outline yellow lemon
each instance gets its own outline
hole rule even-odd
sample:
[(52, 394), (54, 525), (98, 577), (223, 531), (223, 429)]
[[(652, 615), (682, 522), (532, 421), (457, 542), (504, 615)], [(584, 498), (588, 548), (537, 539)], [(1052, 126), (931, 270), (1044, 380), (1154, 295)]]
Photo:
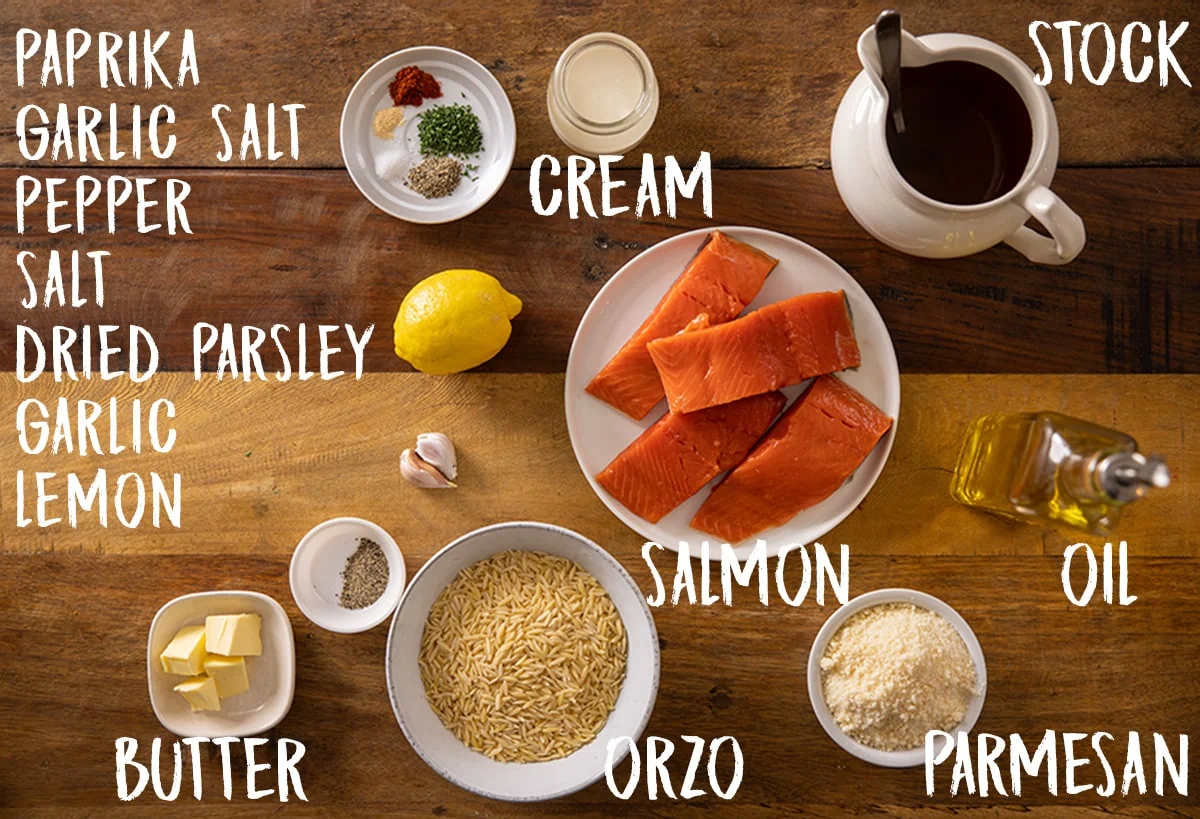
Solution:
[(411, 289), (401, 304), (394, 325), (394, 350), (397, 355), (422, 372), (439, 375), (460, 372), (478, 366), (495, 356), (506, 344), (511, 334), (510, 320), (518, 314), (522, 306), (521, 300), (505, 290), (497, 279), (479, 270), (456, 269), (443, 271), (426, 278)]

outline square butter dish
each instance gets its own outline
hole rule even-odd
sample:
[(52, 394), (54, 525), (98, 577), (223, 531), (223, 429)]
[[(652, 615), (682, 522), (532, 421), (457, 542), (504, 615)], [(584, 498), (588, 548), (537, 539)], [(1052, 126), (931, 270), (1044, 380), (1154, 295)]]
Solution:
[[(212, 737), (257, 735), (267, 731), (279, 723), (289, 711), (294, 696), (296, 663), (293, 630), (284, 609), (272, 597), (252, 591), (213, 591), (182, 595), (160, 607), (150, 626), (147, 645), (147, 675), (150, 702), (156, 716), (165, 728), (176, 735)], [(246, 657), (251, 689), (221, 701), (221, 711), (192, 711), (185, 698), (171, 689), (185, 677), (164, 673), (158, 657), (177, 632), (184, 627), (204, 624), (208, 615), (228, 615), (241, 613), (257, 614), (261, 617), (262, 655)]]

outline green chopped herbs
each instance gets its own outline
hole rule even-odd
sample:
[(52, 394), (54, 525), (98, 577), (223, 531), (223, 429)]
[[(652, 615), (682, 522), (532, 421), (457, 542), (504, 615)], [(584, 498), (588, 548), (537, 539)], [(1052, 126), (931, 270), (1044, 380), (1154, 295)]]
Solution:
[(478, 154), (483, 149), (483, 140), (479, 119), (467, 104), (437, 105), (419, 115), (418, 128), (420, 151), (423, 155), (440, 157), (455, 156), (464, 159)]
[(407, 184), (414, 191), (427, 198), (440, 198), (452, 194), (464, 176), (473, 181), (478, 179), (478, 165), (466, 161), (478, 156), (483, 148), (483, 137), (478, 116), (465, 104), (436, 105), (419, 114), (417, 127), (420, 153), (427, 158), (408, 172)]

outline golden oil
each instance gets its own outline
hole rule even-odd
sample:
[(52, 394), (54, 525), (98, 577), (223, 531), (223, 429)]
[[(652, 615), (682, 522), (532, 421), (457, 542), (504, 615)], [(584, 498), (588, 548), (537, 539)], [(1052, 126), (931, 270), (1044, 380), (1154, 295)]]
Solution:
[(991, 414), (975, 419), (968, 428), (950, 489), (954, 498), (961, 503), (1013, 519), (1054, 521), (1101, 535), (1115, 529), (1124, 506), (1144, 495), (1149, 487), (1166, 487), (1170, 475), (1161, 458), (1142, 456), (1134, 439), (1123, 433), (1055, 412)]

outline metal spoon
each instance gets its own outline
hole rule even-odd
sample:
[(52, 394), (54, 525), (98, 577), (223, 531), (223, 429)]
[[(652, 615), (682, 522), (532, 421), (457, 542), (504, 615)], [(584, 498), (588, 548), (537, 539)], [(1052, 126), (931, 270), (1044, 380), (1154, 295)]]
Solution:
[(881, 62), (884, 83), (888, 93), (888, 106), (897, 134), (906, 132), (901, 103), (901, 14), (895, 10), (886, 10), (879, 15), (875, 23), (876, 40)]

